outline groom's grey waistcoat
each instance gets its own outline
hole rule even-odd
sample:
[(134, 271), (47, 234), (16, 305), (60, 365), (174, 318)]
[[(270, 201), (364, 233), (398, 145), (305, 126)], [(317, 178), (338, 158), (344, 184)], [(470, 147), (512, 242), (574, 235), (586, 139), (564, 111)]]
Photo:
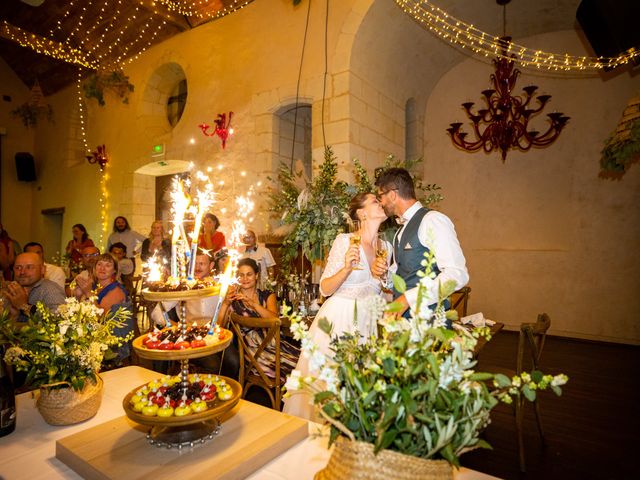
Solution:
[[(397, 267), (396, 274), (405, 280), (407, 290), (416, 287), (420, 279), (417, 273), (425, 268), (420, 264), (430, 250), (421, 243), (418, 236), (418, 231), (423, 218), (430, 210), (422, 206), (405, 225), (403, 231), (401, 229), (402, 237), (399, 242), (397, 234), (394, 243), (394, 256)], [(432, 269), (438, 276), (440, 272), (434, 262)], [(394, 298), (401, 295), (394, 289)]]

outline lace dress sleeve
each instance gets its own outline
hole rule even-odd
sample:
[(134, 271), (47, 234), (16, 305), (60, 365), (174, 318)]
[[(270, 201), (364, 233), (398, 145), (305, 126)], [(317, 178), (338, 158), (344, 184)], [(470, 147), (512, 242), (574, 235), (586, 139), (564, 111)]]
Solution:
[(345, 255), (349, 245), (348, 240), (348, 236), (344, 234), (339, 234), (334, 241), (331, 248), (325, 268), (320, 279), (320, 283), (326, 278), (332, 277), (334, 275), (344, 267)]

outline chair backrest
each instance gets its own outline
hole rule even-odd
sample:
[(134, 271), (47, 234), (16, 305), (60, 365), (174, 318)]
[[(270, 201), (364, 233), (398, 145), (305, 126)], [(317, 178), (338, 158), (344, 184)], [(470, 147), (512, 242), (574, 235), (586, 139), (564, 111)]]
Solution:
[[(240, 362), (239, 378), (244, 390), (247, 384), (259, 386), (268, 392), (275, 410), (280, 408), (280, 392), (281, 388), (280, 369), (281, 360), (280, 337), (280, 330), (281, 322), (279, 318), (261, 318), (240, 316), (232, 312), (229, 315), (229, 325), (237, 338), (239, 350)], [(243, 329), (259, 329), (261, 333), (261, 340), (256, 344), (256, 335), (249, 338)], [(273, 377), (268, 374), (264, 364), (265, 362), (269, 364), (269, 369), (273, 371)]]
[(458, 317), (461, 318), (467, 315), (467, 309), (469, 296), (471, 291), (471, 287), (466, 286), (452, 293), (449, 299), (451, 305), (450, 309), (458, 311)]
[(549, 316), (545, 313), (540, 313), (535, 323), (525, 323), (521, 324), (520, 331), (516, 372), (519, 375), (523, 370), (523, 364), (525, 348), (528, 346), (531, 356), (533, 370), (537, 370), (539, 367), (540, 360), (544, 346), (547, 332), (550, 327), (551, 323)]

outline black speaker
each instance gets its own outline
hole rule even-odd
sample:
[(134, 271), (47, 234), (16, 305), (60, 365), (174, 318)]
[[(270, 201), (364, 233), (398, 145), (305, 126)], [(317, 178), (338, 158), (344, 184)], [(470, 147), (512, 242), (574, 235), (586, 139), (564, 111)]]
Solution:
[(27, 152), (18, 152), (15, 156), (15, 162), (18, 181), (30, 182), (36, 180), (36, 175), (34, 159), (33, 155)]
[(633, 47), (640, 48), (640, 30), (638, 23), (640, 16), (640, 0), (582, 0), (577, 9), (576, 18), (597, 56), (610, 57), (615, 57)]

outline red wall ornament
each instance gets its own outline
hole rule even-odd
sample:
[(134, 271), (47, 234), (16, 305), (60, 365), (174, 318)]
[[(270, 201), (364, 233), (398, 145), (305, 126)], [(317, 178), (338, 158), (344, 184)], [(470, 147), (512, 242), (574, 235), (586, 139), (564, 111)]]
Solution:
[(103, 143), (103, 145), (98, 145), (96, 150), (91, 155), (87, 155), (86, 158), (89, 163), (92, 164), (98, 163), (101, 171), (103, 171), (105, 167), (109, 160), (106, 151), (106, 147)]
[(211, 137), (217, 135), (221, 139), (222, 145), (223, 150), (226, 145), (227, 138), (235, 132), (231, 126), (231, 120), (233, 115), (233, 111), (229, 111), (228, 116), (224, 113), (218, 114), (216, 120), (214, 120), (215, 128), (212, 132), (209, 133), (210, 125), (204, 123), (199, 125), (199, 127), (202, 131), (205, 136)]

